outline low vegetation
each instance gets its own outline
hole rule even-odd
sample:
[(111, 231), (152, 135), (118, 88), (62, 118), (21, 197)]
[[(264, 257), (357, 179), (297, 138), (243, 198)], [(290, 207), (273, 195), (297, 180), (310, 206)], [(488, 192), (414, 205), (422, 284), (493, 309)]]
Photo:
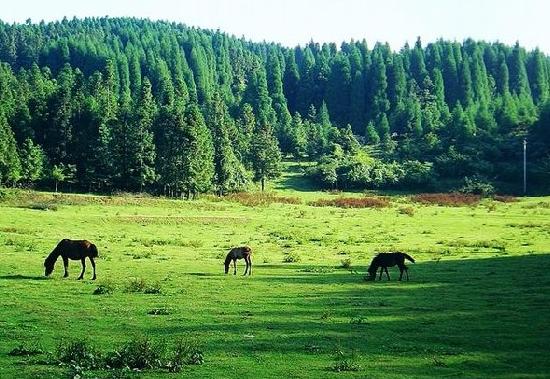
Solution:
[[(464, 194), (419, 194), (417, 199), (410, 195), (379, 196), (347, 193), (272, 191), (271, 198), (296, 197), (301, 201), (250, 206), (224, 196), (187, 201), (156, 198), (53, 194), (8, 190), (0, 199), (0, 321), (0, 377), (94, 378), (267, 376), (332, 378), (446, 377), (544, 377), (550, 368), (546, 359), (546, 340), (550, 340), (545, 315), (549, 313), (548, 236), (549, 198), (485, 198)], [(58, 262), (51, 278), (44, 279), (43, 260), (61, 238), (87, 238), (98, 245), (97, 281), (90, 280), (90, 266), (82, 282), (75, 279), (81, 264), (71, 261), (69, 278), (63, 279), (62, 262)], [(375, 252), (396, 250), (410, 253), (417, 261), (409, 266), (410, 282), (397, 282), (398, 270), (390, 267), (391, 281), (364, 282), (363, 277)], [(246, 244), (254, 249), (252, 275), (243, 277), (244, 263), (238, 260), (237, 275), (224, 275), (223, 260), (230, 247)], [(381, 199), (385, 207), (310, 206), (310, 202), (342, 199)], [(59, 205), (55, 212), (19, 207), (23, 203), (46, 201)]]

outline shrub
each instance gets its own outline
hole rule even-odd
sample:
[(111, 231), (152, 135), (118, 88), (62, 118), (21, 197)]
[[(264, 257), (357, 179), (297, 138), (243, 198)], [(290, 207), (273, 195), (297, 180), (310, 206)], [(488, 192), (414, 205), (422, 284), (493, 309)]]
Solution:
[(401, 214), (407, 215), (413, 217), (415, 213), (415, 208), (413, 207), (408, 206), (406, 207), (400, 207), (398, 211), (399, 211), (400, 215)]
[(344, 197), (340, 197), (335, 199), (321, 199), (314, 201), (308, 203), (308, 205), (319, 207), (327, 207), (329, 206), (343, 208), (381, 208), (389, 206), (390, 202), (387, 198), (383, 197), (362, 197), (358, 198)]
[(180, 340), (175, 343), (173, 350), (168, 359), (166, 363), (166, 367), (169, 371), (174, 372), (180, 371), (183, 365), (202, 365), (204, 362), (204, 357), (202, 351), (195, 345), (187, 342), (183, 340)]
[(160, 282), (149, 282), (142, 278), (132, 278), (128, 283), (126, 289), (127, 292), (136, 293), (155, 294), (159, 294), (161, 291)]
[(459, 190), (459, 192), (466, 194), (478, 195), (484, 197), (490, 196), (494, 194), (495, 190), (494, 186), (485, 178), (478, 176), (472, 177), (465, 177), (463, 186)]
[(330, 369), (335, 372), (346, 372), (359, 371), (361, 368), (361, 366), (352, 360), (347, 359), (343, 359), (335, 362), (335, 363)]
[(154, 308), (148, 311), (147, 313), (150, 315), (168, 315), (170, 314), (170, 310), (164, 307), (160, 308)]
[(105, 360), (106, 365), (111, 368), (124, 368), (126, 367), (133, 370), (136, 369), (140, 370), (145, 369), (158, 368), (162, 366), (162, 362), (161, 361), (163, 350), (161, 346), (152, 342), (148, 337), (139, 337), (127, 342), (117, 349), (107, 354)]
[(85, 340), (71, 340), (73, 341), (63, 342), (58, 345), (56, 352), (56, 356), (59, 362), (88, 369), (92, 369), (100, 367), (101, 363), (101, 354)]
[(416, 202), (429, 205), (434, 204), (444, 206), (467, 206), (476, 204), (480, 201), (481, 197), (476, 195), (467, 194), (459, 193), (431, 193), (429, 194), (419, 194), (414, 196), (413, 195), (411, 199)]
[(112, 294), (113, 293), (115, 288), (113, 284), (109, 283), (105, 283), (98, 285), (98, 287), (94, 290), (93, 294), (96, 295)]
[(295, 263), (300, 261), (301, 259), (300, 255), (296, 254), (298, 253), (291, 252), (284, 255), (283, 262), (286, 263)]
[(341, 265), (340, 267), (345, 269), (349, 269), (351, 266), (351, 258), (346, 258), (341, 260)]
[(8, 355), (13, 356), (27, 356), (43, 354), (44, 353), (43, 349), (39, 346), (33, 343), (22, 343), (17, 346), (11, 350), (8, 354)]

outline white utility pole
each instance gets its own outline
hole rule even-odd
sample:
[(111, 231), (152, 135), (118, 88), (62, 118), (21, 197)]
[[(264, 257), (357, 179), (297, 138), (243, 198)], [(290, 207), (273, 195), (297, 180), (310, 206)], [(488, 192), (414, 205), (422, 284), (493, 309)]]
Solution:
[(525, 196), (527, 193), (527, 140), (525, 137), (523, 140), (523, 195)]

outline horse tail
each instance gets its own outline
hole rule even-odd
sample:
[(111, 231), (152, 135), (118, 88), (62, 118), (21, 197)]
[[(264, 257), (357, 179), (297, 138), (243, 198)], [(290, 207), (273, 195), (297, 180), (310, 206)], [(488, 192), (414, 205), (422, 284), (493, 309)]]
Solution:
[(410, 262), (415, 263), (415, 260), (409, 255), (405, 253), (402, 253), (405, 258), (410, 261)]
[(94, 258), (99, 256), (98, 250), (95, 244), (90, 244), (90, 256)]

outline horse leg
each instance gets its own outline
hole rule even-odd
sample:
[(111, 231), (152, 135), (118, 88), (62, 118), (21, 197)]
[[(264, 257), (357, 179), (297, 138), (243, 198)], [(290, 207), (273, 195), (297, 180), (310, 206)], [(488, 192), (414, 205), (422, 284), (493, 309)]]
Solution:
[(385, 267), (385, 271), (387, 276), (388, 282), (390, 280), (389, 271), (388, 273), (388, 269), (389, 268)]
[(83, 258), (81, 259), (82, 267), (82, 271), (79, 277), (78, 276), (78, 280), (84, 279), (83, 278), (83, 276), (85, 272), (85, 258)]
[(400, 271), (400, 275), (398, 280), (401, 281), (402, 279), (404, 269), (401, 267), (399, 267)]
[(381, 278), (384, 271), (384, 269), (382, 266), (380, 269), (379, 281), (381, 281)]
[(252, 265), (251, 257), (249, 255), (248, 259), (249, 267), (249, 272), (248, 270), (249, 277), (251, 275)]
[(96, 278), (96, 268), (94, 259), (91, 257), (89, 257), (91, 264), (93, 268), (93, 275), (92, 280), (95, 280)]
[(408, 269), (409, 268), (405, 267), (405, 271), (407, 279), (408, 282), (409, 280), (409, 278)]
[(68, 271), (69, 259), (66, 257), (62, 257), (64, 266), (64, 278), (68, 277), (69, 275)]
[(244, 271), (243, 276), (245, 276), (247, 274), (249, 267), (248, 259), (245, 257), (244, 256), (245, 266), (245, 273)]
[(234, 275), (236, 275), (236, 259), (233, 259), (234, 269)]

